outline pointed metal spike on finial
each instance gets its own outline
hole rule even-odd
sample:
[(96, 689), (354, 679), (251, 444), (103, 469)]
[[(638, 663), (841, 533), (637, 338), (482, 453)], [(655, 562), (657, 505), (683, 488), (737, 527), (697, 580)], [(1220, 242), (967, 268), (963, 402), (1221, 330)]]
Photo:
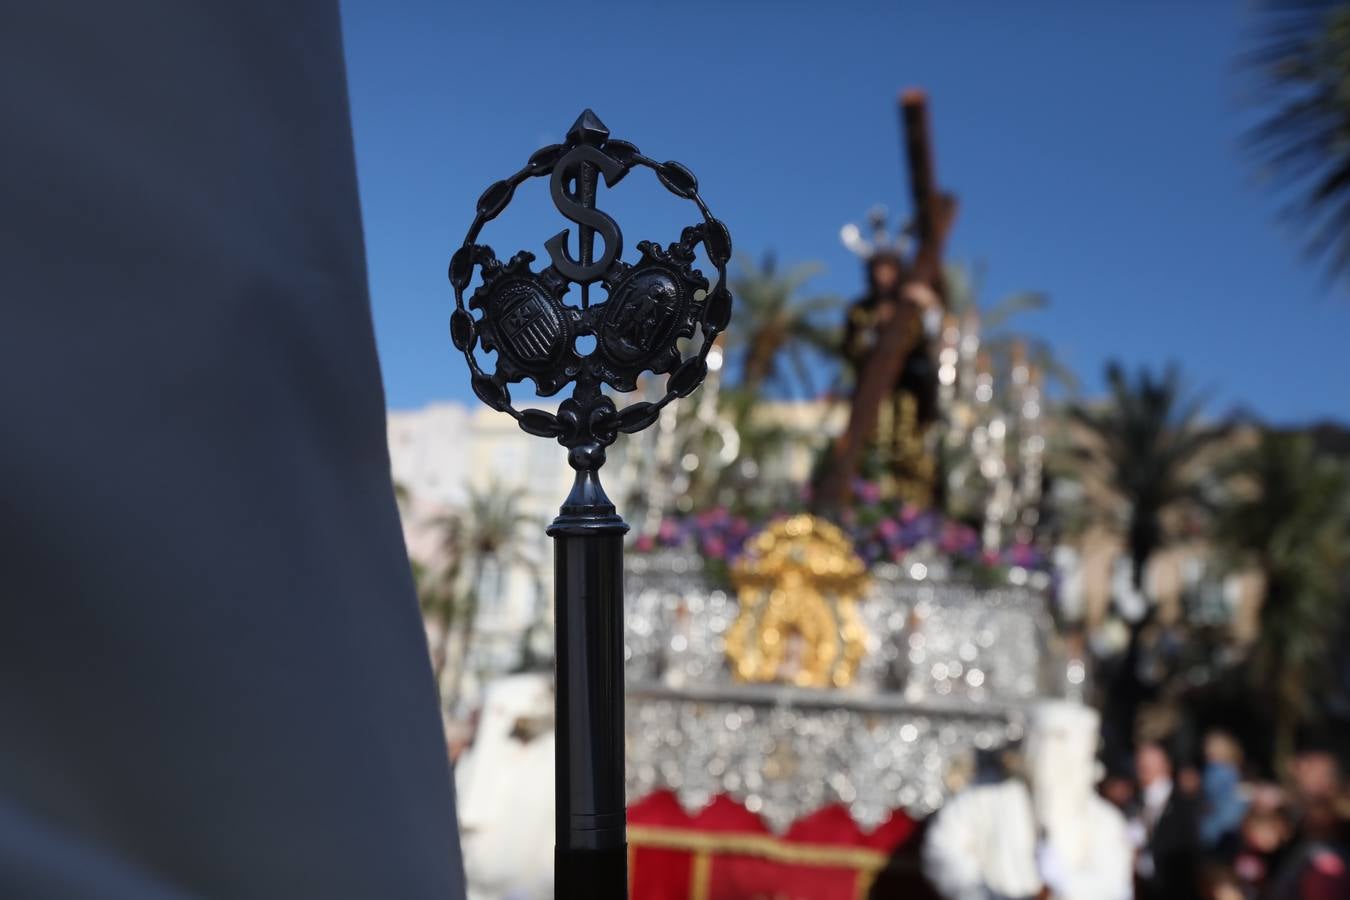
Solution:
[(567, 132), (568, 143), (575, 145), (582, 144), (589, 144), (599, 147), (606, 141), (610, 134), (609, 130), (591, 109), (586, 108)]

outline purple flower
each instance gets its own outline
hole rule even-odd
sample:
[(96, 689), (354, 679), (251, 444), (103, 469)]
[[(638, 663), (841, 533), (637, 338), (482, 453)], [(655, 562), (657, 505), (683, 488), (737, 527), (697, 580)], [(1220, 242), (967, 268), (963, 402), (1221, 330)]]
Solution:
[(881, 501), (881, 489), (879, 485), (873, 482), (860, 481), (855, 484), (855, 491), (858, 498), (861, 502), (868, 504), (875, 504)]
[(696, 524), (700, 527), (706, 527), (714, 525), (720, 522), (726, 515), (726, 510), (715, 507), (698, 514), (695, 519)]

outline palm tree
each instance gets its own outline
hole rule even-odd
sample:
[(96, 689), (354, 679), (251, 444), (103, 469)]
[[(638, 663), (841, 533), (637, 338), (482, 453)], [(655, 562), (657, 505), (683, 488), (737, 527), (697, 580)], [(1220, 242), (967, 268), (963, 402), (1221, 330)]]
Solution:
[(464, 602), (461, 584), (465, 552), (463, 522), (458, 514), (448, 513), (434, 518), (430, 523), (440, 534), (436, 566), (432, 567), (413, 561), (413, 572), (423, 616), (439, 623), (440, 645), (432, 653), (433, 669), (437, 685), (441, 685), (445, 668), (451, 656), (451, 646), (456, 618)]
[[(463, 528), (459, 516), (452, 513), (435, 517), (425, 524), (437, 531), (439, 536), (437, 552), (430, 563), (410, 558), (412, 577), (423, 619), (437, 624), (440, 636), (439, 645), (430, 648), (434, 676), (439, 690), (450, 653), (451, 638), (456, 614), (461, 604), (461, 578), (464, 553), (462, 543)], [(406, 522), (416, 518), (415, 503), (410, 489), (404, 483), (394, 482), (394, 491), (400, 518)]]
[(1249, 150), (1284, 195), (1292, 198), (1284, 210), (1290, 223), (1303, 234), (1309, 255), (1324, 262), (1334, 275), (1350, 272), (1350, 4), (1340, 0), (1268, 0), (1262, 7), (1263, 27), (1260, 41), (1245, 61), (1256, 77), (1257, 103), (1266, 113), (1248, 135)]
[(817, 263), (802, 263), (780, 273), (773, 255), (766, 255), (759, 265), (746, 258), (739, 259), (737, 274), (729, 280), (732, 293), (736, 298), (733, 325), (727, 330), (728, 350), (733, 355), (740, 353), (739, 393), (755, 398), (770, 384), (790, 389), (794, 386), (784, 373), (784, 361), (790, 367), (797, 383), (811, 396), (816, 391), (810, 372), (808, 350), (833, 354), (838, 352), (838, 334), (832, 324), (821, 324), (821, 314), (832, 313), (841, 308), (840, 298), (830, 295), (801, 296), (802, 287), (822, 269)]
[(1119, 515), (1123, 508), (1124, 538), (1131, 562), (1135, 588), (1143, 589), (1145, 568), (1152, 555), (1172, 538), (1166, 521), (1171, 514), (1209, 508), (1208, 484), (1197, 469), (1232, 430), (1228, 423), (1202, 424), (1202, 399), (1186, 395), (1177, 367), (1169, 365), (1159, 377), (1142, 368), (1131, 381), (1119, 364), (1111, 361), (1105, 370), (1110, 393), (1108, 402), (1100, 406), (1071, 405), (1069, 422), (1078, 428), (1073, 453), (1085, 475), (1100, 482), (1113, 498), (1109, 513)]
[[(1131, 380), (1118, 363), (1110, 362), (1106, 372), (1110, 395), (1107, 403), (1096, 406), (1071, 405), (1068, 422), (1074, 430), (1071, 451), (1078, 464), (1080, 480), (1104, 490), (1109, 501), (1102, 511), (1121, 528), (1130, 558), (1134, 588), (1143, 593), (1145, 569), (1152, 555), (1173, 537), (1168, 523), (1178, 515), (1211, 506), (1207, 481), (1201, 477), (1200, 466), (1210, 460), (1230, 429), (1226, 423), (1201, 424), (1201, 401), (1186, 394), (1178, 370), (1170, 365), (1159, 377), (1144, 368)], [(1156, 680), (1141, 673), (1145, 641), (1156, 610), (1151, 606), (1131, 625), (1127, 649), (1103, 677), (1105, 691), (1102, 724), (1108, 758), (1127, 758), (1133, 746), (1136, 717), (1143, 703), (1157, 691)]]
[[(781, 271), (771, 253), (758, 262), (742, 256), (729, 285), (736, 299), (733, 323), (722, 340), (737, 378), (724, 378), (717, 399), (718, 417), (731, 428), (736, 464), (718, 468), (700, 467), (691, 489), (741, 510), (762, 504), (767, 493), (777, 489), (756, 475), (742, 473), (742, 461), (753, 461), (756, 468), (769, 463), (769, 455), (784, 448), (791, 429), (766, 421), (758, 414), (763, 396), (771, 388), (780, 394), (816, 396), (818, 392), (812, 373), (812, 354), (836, 358), (840, 351), (840, 330), (835, 326), (843, 302), (834, 295), (803, 294), (803, 286), (821, 271), (818, 263), (802, 263)], [(694, 423), (694, 428), (683, 440), (684, 448), (706, 461), (715, 447), (723, 447), (728, 434), (707, 429), (702, 423)]]
[(1270, 696), (1275, 718), (1275, 757), (1278, 763), (1289, 760), (1297, 727), (1312, 711), (1310, 700), (1324, 679), (1345, 602), (1343, 585), (1350, 554), (1350, 476), (1342, 465), (1319, 455), (1308, 435), (1267, 432), (1256, 446), (1233, 459), (1225, 472), (1235, 480), (1230, 501), (1223, 507), (1216, 529), (1216, 538), (1238, 564), (1254, 565), (1265, 575), (1266, 587), (1260, 614), (1260, 631), (1251, 660), (1253, 676)]
[[(452, 706), (460, 701), (463, 674), (476, 630), (480, 605), (482, 597), (501, 593), (503, 568), (514, 565), (533, 567), (534, 563), (521, 551), (519, 540), (521, 527), (536, 520), (519, 507), (525, 491), (522, 487), (507, 488), (494, 479), (483, 486), (470, 488), (466, 508), (462, 516), (463, 526), (462, 547), (470, 566), (469, 584), (459, 636), (457, 662), (449, 694)], [(492, 590), (486, 590), (489, 572), (492, 576)]]

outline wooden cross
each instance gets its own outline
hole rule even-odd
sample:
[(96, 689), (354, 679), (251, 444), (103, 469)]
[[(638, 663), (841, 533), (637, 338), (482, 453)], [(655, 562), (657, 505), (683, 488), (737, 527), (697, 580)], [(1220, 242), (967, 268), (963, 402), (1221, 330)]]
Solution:
[(848, 503), (866, 444), (876, 432), (881, 406), (892, 395), (907, 358), (920, 342), (923, 326), (921, 311), (915, 298), (927, 290), (942, 296), (942, 262), (945, 243), (956, 216), (957, 198), (937, 189), (926, 94), (921, 89), (909, 89), (901, 93), (899, 101), (914, 214), (915, 251), (911, 260), (900, 260), (901, 272), (896, 288), (878, 301), (891, 307), (889, 315), (882, 315), (879, 335), (862, 368), (851, 401), (847, 427), (833, 445), (830, 460), (815, 490), (813, 507), (820, 512), (836, 511)]

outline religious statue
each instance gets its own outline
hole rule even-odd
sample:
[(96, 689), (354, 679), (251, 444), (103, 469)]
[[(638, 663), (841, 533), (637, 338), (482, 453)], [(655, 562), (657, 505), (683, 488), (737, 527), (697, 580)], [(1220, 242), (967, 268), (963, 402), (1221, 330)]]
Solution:
[(855, 226), (845, 230), (844, 243), (866, 260), (867, 292), (850, 306), (844, 332), (844, 352), (857, 385), (885, 325), (900, 312), (902, 301), (919, 307), (917, 322), (922, 328), (912, 351), (907, 355), (887, 397), (882, 401), (875, 440), (884, 480), (897, 498), (921, 507), (933, 506), (937, 484), (937, 460), (927, 436), (930, 425), (939, 418), (937, 369), (929, 344), (928, 331), (941, 320), (941, 302), (934, 291), (920, 283), (905, 281), (901, 243), (887, 240), (885, 214), (875, 209), (870, 217), (875, 239), (870, 242), (861, 239)]

